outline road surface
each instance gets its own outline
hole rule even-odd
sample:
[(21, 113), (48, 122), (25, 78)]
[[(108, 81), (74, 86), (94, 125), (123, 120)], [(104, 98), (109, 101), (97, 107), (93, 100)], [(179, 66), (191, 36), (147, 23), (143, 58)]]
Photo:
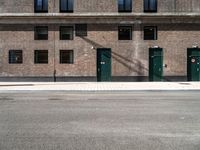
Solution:
[(74, 92), (75, 93), (54, 91), (52, 92), (44, 91), (33, 92), (29, 91), (28, 93), (22, 91), (11, 93), (0, 93), (0, 150), (200, 150), (200, 91), (160, 91), (116, 92), (94, 92), (82, 93)]

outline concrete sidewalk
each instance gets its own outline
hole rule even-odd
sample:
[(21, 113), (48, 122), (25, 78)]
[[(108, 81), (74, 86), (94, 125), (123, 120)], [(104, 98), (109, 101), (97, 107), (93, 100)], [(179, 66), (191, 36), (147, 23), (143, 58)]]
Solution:
[(148, 91), (157, 90), (200, 90), (200, 82), (55, 82), (57, 83), (51, 82), (0, 82), (0, 92), (11, 91), (135, 91), (146, 90)]

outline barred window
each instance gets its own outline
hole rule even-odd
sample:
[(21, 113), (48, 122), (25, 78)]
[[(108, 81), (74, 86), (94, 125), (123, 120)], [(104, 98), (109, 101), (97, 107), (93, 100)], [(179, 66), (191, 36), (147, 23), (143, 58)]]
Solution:
[(35, 50), (34, 53), (34, 63), (37, 64), (48, 64), (48, 50)]
[(76, 36), (87, 36), (87, 24), (76, 24), (75, 27), (76, 32)]
[(145, 26), (144, 29), (144, 40), (157, 40), (157, 27), (155, 26)]
[(20, 64), (24, 61), (23, 60), (22, 50), (10, 50), (9, 53), (9, 63), (12, 64)]
[(118, 40), (132, 40), (132, 26), (119, 26), (118, 29)]
[(74, 29), (73, 26), (61, 26), (60, 29), (60, 40), (73, 40)]
[(73, 50), (60, 50), (60, 63), (63, 64), (73, 64), (74, 62), (74, 54)]
[(35, 27), (35, 40), (48, 40), (48, 27), (46, 26), (39, 26)]

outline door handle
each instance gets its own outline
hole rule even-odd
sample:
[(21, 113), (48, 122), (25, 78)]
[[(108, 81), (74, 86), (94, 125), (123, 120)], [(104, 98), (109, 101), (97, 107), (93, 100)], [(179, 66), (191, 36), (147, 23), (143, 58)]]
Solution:
[(100, 72), (100, 68), (98, 68), (97, 71)]

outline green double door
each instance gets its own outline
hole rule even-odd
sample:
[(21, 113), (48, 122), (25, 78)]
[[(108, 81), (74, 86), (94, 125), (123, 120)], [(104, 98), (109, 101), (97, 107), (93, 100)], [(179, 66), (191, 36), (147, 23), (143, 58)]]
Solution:
[(187, 73), (188, 81), (200, 81), (200, 48), (188, 48), (187, 53)]
[(149, 51), (149, 81), (162, 81), (163, 77), (163, 49), (161, 48), (150, 48)]
[(98, 48), (97, 51), (97, 81), (111, 81), (111, 69), (112, 71), (111, 66), (111, 49), (109, 48)]

